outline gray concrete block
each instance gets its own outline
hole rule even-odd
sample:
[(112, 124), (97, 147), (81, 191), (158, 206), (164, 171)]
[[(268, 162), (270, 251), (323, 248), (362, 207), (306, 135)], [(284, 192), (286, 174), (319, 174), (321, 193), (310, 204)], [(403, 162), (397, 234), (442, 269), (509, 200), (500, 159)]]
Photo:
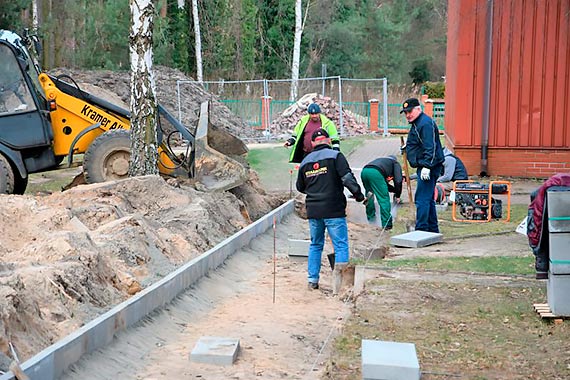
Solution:
[(553, 314), (560, 316), (570, 316), (570, 275), (557, 275), (549, 271), (549, 276), (547, 284), (547, 296), (548, 304)]
[(570, 233), (549, 233), (549, 251), (550, 269), (553, 274), (570, 274), (570, 251), (568, 248), (570, 245)]
[(309, 248), (311, 241), (302, 239), (288, 239), (288, 256), (304, 257), (308, 257)]
[(239, 349), (239, 339), (219, 337), (201, 337), (196, 344), (190, 355), (190, 360), (194, 362), (221, 365), (232, 365), (236, 359)]
[(362, 340), (362, 372), (363, 380), (419, 380), (421, 375), (415, 345), (411, 343), (404, 343), (384, 341), (366, 340)]
[(421, 231), (414, 231), (398, 235), (392, 236), (390, 240), (390, 244), (396, 246), (414, 248), (422, 247), (427, 246), (441, 242), (443, 239), (443, 235), (440, 233), (436, 233)]
[(550, 187), (547, 191), (548, 224), (549, 232), (570, 232), (570, 187), (563, 187), (557, 186), (555, 187)]

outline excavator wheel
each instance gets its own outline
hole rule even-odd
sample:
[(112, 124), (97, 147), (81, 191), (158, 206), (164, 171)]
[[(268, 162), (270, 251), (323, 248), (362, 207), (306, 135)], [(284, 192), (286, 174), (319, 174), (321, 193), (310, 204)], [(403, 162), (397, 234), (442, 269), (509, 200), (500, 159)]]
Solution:
[(29, 176), (25, 177), (27, 178), (22, 178), (16, 169), (14, 172), (14, 186), (13, 193), (21, 195), (25, 193), (28, 183)]
[(128, 176), (130, 156), (130, 133), (126, 130), (112, 130), (104, 133), (95, 139), (88, 148), (84, 156), (83, 166), (85, 177), (87, 183), (96, 183), (125, 178)]
[(11, 166), (7, 159), (0, 153), (0, 194), (14, 194), (14, 174)]

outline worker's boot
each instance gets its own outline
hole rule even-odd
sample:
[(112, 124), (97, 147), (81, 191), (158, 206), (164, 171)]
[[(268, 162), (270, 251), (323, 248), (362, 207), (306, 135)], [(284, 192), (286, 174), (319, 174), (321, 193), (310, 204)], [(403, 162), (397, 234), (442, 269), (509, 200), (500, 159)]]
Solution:
[(347, 266), (347, 263), (335, 263), (335, 264), (333, 272), (332, 281), (333, 295), (338, 295), (341, 289), (343, 277), (343, 274)]

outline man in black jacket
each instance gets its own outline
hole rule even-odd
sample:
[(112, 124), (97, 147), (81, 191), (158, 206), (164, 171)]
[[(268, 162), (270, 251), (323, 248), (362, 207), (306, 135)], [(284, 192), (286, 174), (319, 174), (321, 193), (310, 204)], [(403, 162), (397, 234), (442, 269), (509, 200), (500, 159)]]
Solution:
[(417, 169), (417, 186), (415, 195), (416, 215), (416, 230), (439, 233), (434, 196), (436, 181), (442, 171), (442, 166), (444, 159), (438, 128), (434, 121), (422, 111), (419, 100), (413, 97), (404, 102), (400, 113), (404, 113), (410, 127), (406, 144), (404, 148), (409, 162), (412, 167)]
[[(394, 202), (399, 203), (402, 190), (402, 168), (395, 156), (380, 157), (372, 161), (365, 165), (361, 173), (361, 178), (366, 193), (371, 192), (373, 193), (379, 205), (381, 225), (384, 229), (388, 230), (392, 229), (393, 223), (391, 214), (390, 199), (389, 192), (394, 192)], [(370, 223), (374, 223), (377, 219), (374, 199), (372, 197), (366, 205), (366, 212), (367, 218)], [(388, 182), (393, 181), (393, 186)]]
[(306, 194), (306, 207), (310, 230), (311, 241), (308, 260), (308, 281), (310, 289), (318, 289), (322, 253), (325, 239), (325, 227), (332, 241), (335, 254), (335, 261), (333, 273), (333, 294), (338, 294), (342, 280), (341, 275), (348, 263), (349, 256), (348, 237), (348, 231), (346, 219), (346, 206), (347, 202), (344, 192), (344, 186), (350, 191), (359, 203), (365, 199), (344, 155), (338, 151), (331, 148), (331, 140), (328, 133), (323, 129), (319, 129), (312, 134), (313, 151), (306, 156), (300, 164), (296, 186), (299, 192)]

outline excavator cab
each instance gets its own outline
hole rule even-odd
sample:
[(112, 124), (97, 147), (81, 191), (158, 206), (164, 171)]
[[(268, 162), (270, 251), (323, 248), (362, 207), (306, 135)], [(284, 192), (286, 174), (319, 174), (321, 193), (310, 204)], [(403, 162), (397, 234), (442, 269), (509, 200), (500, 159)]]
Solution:
[(26, 187), (29, 172), (36, 172), (48, 169), (56, 165), (56, 159), (51, 148), (53, 137), (49, 116), (48, 103), (38, 80), (38, 71), (22, 39), (16, 34), (8, 31), (0, 30), (0, 193), (23, 193)]

